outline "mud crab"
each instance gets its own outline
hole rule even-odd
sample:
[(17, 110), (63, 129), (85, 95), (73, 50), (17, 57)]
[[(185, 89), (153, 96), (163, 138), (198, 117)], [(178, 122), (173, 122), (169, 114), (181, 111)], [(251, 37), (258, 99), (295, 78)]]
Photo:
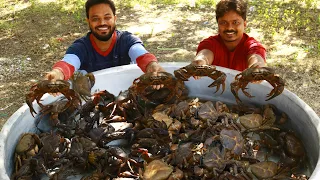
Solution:
[(39, 152), (44, 158), (45, 162), (49, 162), (62, 157), (63, 156), (70, 150), (70, 146), (71, 144), (69, 139), (61, 137), (59, 134), (49, 133), (43, 133), (45, 134), (41, 134), (40, 139), (43, 146)]
[(138, 150), (142, 157), (144, 161), (144, 166), (143, 170), (141, 169), (139, 169), (139, 175), (141, 179), (151, 180), (170, 179), (169, 177), (172, 176), (174, 169), (173, 167), (162, 160), (158, 159), (155, 159), (149, 156), (148, 150), (141, 148)]
[(24, 133), (20, 138), (16, 147), (15, 152), (15, 169), (17, 173), (20, 168), (24, 164), (23, 162), (37, 154), (41, 145), (41, 143), (40, 139), (38, 135), (33, 133)]
[(122, 148), (118, 147), (111, 147), (109, 148), (108, 148), (105, 154), (105, 155), (107, 158), (108, 159), (106, 163), (103, 167), (108, 167), (104, 169), (106, 170), (108, 174), (117, 176), (118, 175), (122, 172), (124, 172), (127, 170), (133, 175), (137, 175), (135, 170), (134, 169), (138, 168), (140, 166), (138, 162), (135, 160), (129, 157), (129, 154), (125, 152)]
[(264, 106), (263, 114), (258, 114), (252, 113), (254, 114), (249, 114), (241, 116), (238, 118), (240, 122), (239, 124), (244, 130), (242, 131), (249, 131), (247, 132), (253, 131), (269, 129), (271, 129), (279, 131), (280, 129), (274, 126), (274, 124), (276, 120), (276, 116), (272, 107), (272, 106), (267, 104), (267, 105)]
[(40, 110), (41, 117), (40, 115), (39, 121), (36, 122), (36, 127), (42, 118), (42, 117), (48, 114), (50, 114), (50, 120), (49, 122), (51, 126), (63, 126), (60, 122), (59, 115), (63, 113), (64, 113), (64, 115), (65, 119), (61, 118), (65, 121), (79, 108), (80, 108), (80, 102), (76, 100), (72, 102), (74, 103), (71, 105), (66, 109), (65, 107), (68, 102), (66, 99), (62, 99), (46, 105), (42, 106), (44, 107)]
[(258, 81), (265, 80), (271, 84), (274, 88), (267, 96), (268, 99), (265, 101), (267, 101), (279, 95), (283, 92), (285, 84), (285, 81), (275, 73), (273, 69), (269, 67), (257, 67), (259, 68), (253, 67), (255, 68), (248, 68), (235, 76), (235, 80), (230, 84), (231, 88), (231, 91), (235, 97), (237, 103), (240, 103), (241, 101), (238, 95), (238, 90), (241, 89), (244, 94), (250, 98), (255, 96), (250, 95), (246, 90), (245, 90), (248, 83)]
[(70, 79), (72, 83), (72, 88), (80, 97), (86, 101), (91, 97), (91, 88), (94, 86), (95, 82), (95, 78), (93, 74), (92, 73), (88, 73), (84, 75), (80, 72), (77, 71), (72, 75)]
[(67, 109), (72, 103), (76, 99), (80, 101), (80, 99), (76, 94), (74, 90), (70, 89), (70, 85), (69, 82), (62, 80), (58, 80), (54, 81), (50, 80), (45, 80), (33, 85), (30, 89), (29, 93), (26, 94), (26, 102), (30, 109), (30, 113), (34, 116), (33, 113), (37, 114), (32, 105), (32, 101), (36, 100), (38, 104), (42, 109), (44, 106), (40, 101), (41, 97), (46, 93), (61, 93), (70, 101), (65, 105), (64, 109)]
[(224, 129), (220, 132), (220, 139), (222, 144), (225, 149), (229, 150), (234, 154), (237, 156), (240, 156), (242, 153), (243, 152), (244, 140), (240, 132), (239, 131)]
[(281, 169), (280, 164), (270, 161), (263, 161), (265, 162), (261, 162), (250, 165), (251, 172), (259, 179), (284, 179), (289, 177), (288, 170), (287, 168), (282, 168)]
[(47, 169), (45, 168), (43, 159), (38, 157), (37, 158), (33, 157), (31, 158), (29, 158), (17, 172), (13, 173), (10, 179), (15, 180), (19, 180), (34, 179), (38, 179), (38, 177), (42, 175), (47, 174)]
[(142, 175), (140, 176), (144, 179), (149, 180), (153, 180), (158, 179), (156, 180), (164, 179), (168, 179), (171, 174), (173, 171), (173, 167), (169, 165), (161, 160), (154, 160), (149, 163), (145, 164), (144, 171)]
[[(163, 98), (162, 102), (165, 103), (170, 101), (175, 97), (178, 99), (182, 96), (183, 92), (184, 84), (180, 82), (180, 84), (173, 75), (167, 72), (158, 72), (158, 74), (154, 76), (154, 73), (146, 73), (142, 75), (134, 80), (132, 85), (129, 89), (129, 90), (133, 95), (135, 97), (139, 94), (143, 100), (147, 102), (154, 102), (152, 98), (147, 98), (148, 93), (150, 93), (147, 88), (149, 88), (153, 85), (159, 85), (163, 84), (165, 86), (164, 87), (160, 89), (168, 89), (170, 93), (164, 98)], [(156, 100), (159, 101), (159, 99)]]
[(302, 162), (305, 160), (306, 154), (302, 141), (292, 132), (290, 131), (288, 132), (281, 132), (277, 138), (277, 139), (280, 144), (280, 151), (281, 155), (282, 163), (284, 166), (287, 166), (292, 168), (297, 167), (303, 164)]
[(176, 78), (183, 81), (187, 81), (191, 76), (207, 76), (215, 81), (208, 86), (209, 87), (217, 87), (216, 92), (219, 90), (221, 85), (222, 85), (222, 93), (224, 92), (225, 88), (225, 86), (226, 74), (218, 70), (216, 70), (216, 67), (211, 65), (195, 65), (191, 64), (174, 71), (174, 74)]

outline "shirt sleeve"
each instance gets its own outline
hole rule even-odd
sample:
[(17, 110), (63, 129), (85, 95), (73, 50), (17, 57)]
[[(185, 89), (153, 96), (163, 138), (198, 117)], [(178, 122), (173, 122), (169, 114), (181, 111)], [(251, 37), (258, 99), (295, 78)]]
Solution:
[(65, 55), (62, 60), (54, 64), (53, 69), (59, 69), (64, 75), (64, 79), (67, 80), (70, 78), (75, 71), (79, 70), (79, 69), (81, 65), (81, 59), (83, 59), (85, 58), (86, 48), (85, 48), (83, 43), (79, 42), (77, 40), (68, 48)]
[(66, 62), (62, 60), (54, 64), (53, 69), (58, 69), (62, 72), (64, 76), (64, 80), (68, 80), (72, 75), (74, 73), (75, 69), (73, 65), (69, 64)]
[(153, 54), (148, 52), (145, 48), (140, 38), (139, 38), (128, 32), (127, 33), (127, 45), (131, 46), (130, 47), (128, 53), (132, 63), (137, 63), (138, 67), (144, 72), (146, 72), (146, 68), (149, 63), (152, 62), (157, 62), (157, 58)]
[(204, 49), (207, 49), (213, 52), (214, 52), (215, 44), (216, 42), (213, 37), (208, 37), (210, 38), (207, 38), (201, 41), (198, 46), (197, 51), (197, 55), (198, 53), (198, 52)]
[(132, 45), (129, 50), (129, 57), (130, 57), (132, 62), (135, 63), (136, 63), (136, 61), (138, 57), (147, 53), (148, 53), (148, 52), (141, 43), (137, 43), (133, 45)]
[(248, 48), (248, 56), (254, 54), (260, 55), (264, 60), (266, 63), (266, 50), (261, 43), (260, 43), (253, 38), (249, 38), (246, 42), (245, 46)]

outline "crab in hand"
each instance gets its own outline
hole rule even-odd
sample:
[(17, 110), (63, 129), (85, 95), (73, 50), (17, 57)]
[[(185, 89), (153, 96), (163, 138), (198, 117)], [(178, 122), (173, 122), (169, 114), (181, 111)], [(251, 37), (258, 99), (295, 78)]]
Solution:
[(30, 89), (29, 93), (26, 94), (26, 102), (30, 109), (30, 113), (31, 113), (33, 117), (35, 115), (33, 113), (37, 114), (32, 105), (32, 101), (36, 100), (38, 104), (42, 109), (44, 106), (40, 101), (40, 100), (44, 94), (49, 93), (61, 93), (70, 101), (65, 105), (64, 110), (66, 110), (72, 103), (73, 105), (73, 101), (78, 100), (80, 101), (80, 99), (77, 95), (74, 90), (70, 89), (70, 85), (68, 81), (62, 80), (55, 80), (57, 81), (49, 80), (45, 80), (33, 85)]
[(214, 80), (216, 80), (207, 87), (217, 87), (216, 92), (219, 90), (221, 85), (222, 85), (222, 93), (224, 92), (225, 88), (225, 86), (226, 74), (218, 70), (216, 70), (216, 67), (211, 65), (196, 65), (190, 64), (186, 66), (174, 71), (174, 74), (176, 78), (183, 81), (187, 81), (191, 76), (206, 76)]
[(163, 84), (165, 86), (159, 91), (165, 91), (161, 96), (162, 102), (164, 103), (168, 102), (174, 98), (175, 96), (178, 100), (182, 95), (184, 87), (184, 84), (176, 80), (176, 79), (171, 73), (165, 72), (158, 72), (156, 76), (155, 74), (151, 72), (142, 75), (134, 80), (132, 85), (129, 89), (129, 90), (135, 98), (138, 94), (144, 101), (149, 102), (155, 102), (155, 97), (157, 102), (158, 100), (159, 102), (159, 97), (155, 96), (151, 96), (154, 98), (148, 98), (148, 95), (150, 95), (150, 90), (147, 89), (151, 87), (151, 86), (155, 85), (159, 85)]
[(77, 71), (72, 75), (70, 79), (72, 83), (72, 88), (80, 97), (86, 101), (87, 101), (90, 99), (91, 95), (91, 88), (94, 86), (95, 82), (95, 75), (94, 77), (93, 73), (88, 73), (84, 75), (81, 72)]
[(251, 82), (255, 82), (263, 80), (265, 80), (271, 84), (274, 88), (267, 96), (268, 99), (265, 101), (267, 101), (279, 95), (283, 92), (285, 84), (285, 81), (275, 73), (273, 69), (269, 67), (253, 67), (249, 68), (248, 68), (235, 76), (235, 80), (230, 84), (231, 88), (231, 92), (232, 92), (236, 99), (237, 103), (240, 103), (241, 101), (238, 95), (238, 90), (241, 89), (244, 94), (249, 98), (254, 97), (246, 91), (246, 86)]

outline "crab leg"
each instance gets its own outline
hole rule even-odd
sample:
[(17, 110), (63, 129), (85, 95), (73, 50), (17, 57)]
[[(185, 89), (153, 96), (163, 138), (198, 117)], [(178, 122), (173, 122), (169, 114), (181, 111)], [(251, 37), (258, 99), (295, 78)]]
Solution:
[(235, 98), (237, 103), (238, 103), (242, 102), (239, 97), (238, 95), (238, 91), (240, 87), (238, 85), (238, 81), (235, 81), (230, 84), (231, 88), (231, 91)]

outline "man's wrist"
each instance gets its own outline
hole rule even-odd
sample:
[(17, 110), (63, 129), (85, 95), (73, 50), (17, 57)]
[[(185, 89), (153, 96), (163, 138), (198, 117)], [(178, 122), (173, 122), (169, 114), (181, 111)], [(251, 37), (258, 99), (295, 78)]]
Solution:
[(153, 66), (158, 66), (158, 62), (156, 61), (152, 61), (148, 63), (146, 67), (146, 72), (151, 72), (153, 68)]
[(56, 68), (55, 68), (51, 71), (54, 73), (55, 73), (57, 79), (64, 80), (64, 75), (63, 73), (60, 69)]
[(193, 64), (198, 65), (208, 65), (209, 64), (207, 60), (205, 59), (194, 59), (192, 62)]

